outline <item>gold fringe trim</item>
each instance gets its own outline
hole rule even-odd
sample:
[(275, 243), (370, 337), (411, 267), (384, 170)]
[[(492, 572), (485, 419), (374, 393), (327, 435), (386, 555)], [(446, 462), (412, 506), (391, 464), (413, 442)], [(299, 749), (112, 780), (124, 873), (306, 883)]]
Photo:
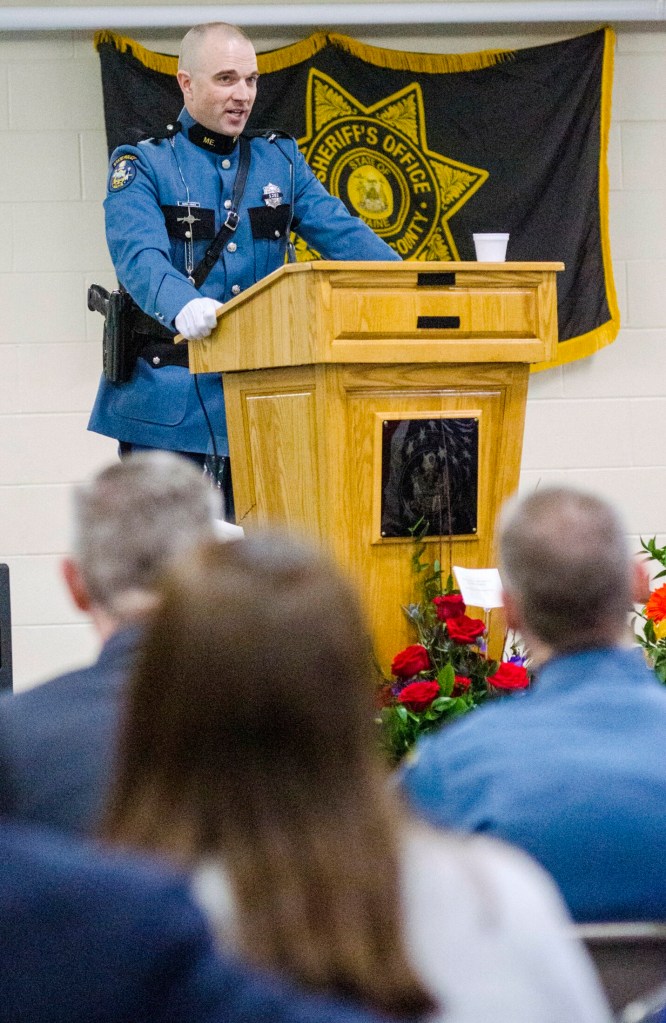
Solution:
[[(292, 67), (313, 57), (328, 45), (333, 46), (376, 66), (394, 70), (424, 73), (451, 73), (477, 70), (493, 66), (498, 63), (515, 59), (515, 52), (510, 50), (489, 50), (472, 53), (452, 54), (433, 54), (408, 52), (370, 46), (344, 35), (333, 33), (316, 33), (301, 41), (282, 48), (257, 54), (259, 73), (266, 74)], [(177, 57), (150, 51), (133, 39), (119, 35), (109, 30), (101, 30), (94, 35), (94, 45), (97, 50), (102, 43), (112, 44), (120, 53), (130, 51), (146, 68), (166, 74), (175, 75), (177, 71)]]
[(268, 74), (294, 66), (313, 57), (329, 43), (329, 36), (325, 33), (316, 33), (301, 41), (272, 51), (261, 52), (257, 54), (258, 68), (261, 74)]
[(147, 49), (133, 39), (119, 35), (109, 30), (102, 30), (95, 33), (93, 43), (96, 50), (102, 44), (112, 44), (120, 53), (129, 52), (147, 68), (165, 74), (175, 76), (178, 69), (178, 56), (157, 53)]
[(611, 316), (610, 320), (591, 331), (578, 337), (559, 343), (557, 358), (551, 362), (544, 362), (532, 365), (531, 372), (537, 372), (566, 364), (593, 354), (615, 340), (621, 325), (613, 272), (610, 244), (609, 215), (609, 182), (607, 156), (610, 131), (614, 53), (616, 38), (614, 30), (608, 26), (604, 30), (604, 51), (602, 67), (599, 172), (598, 176), (600, 228), (604, 281), (607, 302)]
[(330, 44), (373, 65), (393, 70), (429, 73), (450, 73), (477, 70), (493, 66), (498, 63), (515, 59), (514, 50), (490, 50), (471, 53), (453, 54), (418, 53), (381, 48), (363, 44), (348, 36), (332, 33), (327, 37)]
[(557, 359), (550, 362), (543, 362), (534, 364), (530, 367), (532, 372), (538, 372), (570, 363), (591, 355), (613, 342), (617, 336), (620, 324), (618, 316), (595, 328), (591, 331), (578, 337), (559, 343)]

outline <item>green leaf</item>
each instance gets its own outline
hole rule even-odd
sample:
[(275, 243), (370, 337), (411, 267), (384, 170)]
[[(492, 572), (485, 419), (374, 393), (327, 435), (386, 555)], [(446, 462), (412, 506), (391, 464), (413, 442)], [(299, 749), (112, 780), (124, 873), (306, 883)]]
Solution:
[(656, 536), (647, 541), (641, 538), (641, 543), (642, 549), (648, 553), (652, 559), (666, 567), (666, 546), (659, 548), (656, 544)]
[(455, 671), (453, 666), (451, 663), (447, 663), (437, 674), (437, 680), (441, 691), (444, 696), (450, 696), (453, 690), (455, 682)]
[(655, 672), (657, 676), (662, 683), (666, 683), (666, 659), (655, 664)]
[(451, 709), (450, 717), (458, 717), (466, 713), (472, 708), (465, 697), (459, 697), (452, 700), (453, 705)]
[(440, 712), (449, 707), (455, 700), (448, 696), (442, 696), (435, 699), (430, 706), (430, 709)]

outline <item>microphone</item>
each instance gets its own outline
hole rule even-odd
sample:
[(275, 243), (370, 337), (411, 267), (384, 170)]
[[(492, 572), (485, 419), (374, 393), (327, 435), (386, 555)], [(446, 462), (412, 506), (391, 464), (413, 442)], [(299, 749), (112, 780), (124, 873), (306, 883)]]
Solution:
[(279, 137), (292, 137), (284, 133), (279, 133), (275, 131), (269, 131), (264, 135), (269, 143), (275, 146), (289, 165), (290, 185), (290, 210), (289, 217), (286, 229), (287, 245), (286, 246), (288, 263), (296, 263), (296, 257), (295, 249), (290, 237), (292, 223), (294, 215), (294, 193), (295, 189), (294, 174), (294, 166), (293, 161), (278, 142)]

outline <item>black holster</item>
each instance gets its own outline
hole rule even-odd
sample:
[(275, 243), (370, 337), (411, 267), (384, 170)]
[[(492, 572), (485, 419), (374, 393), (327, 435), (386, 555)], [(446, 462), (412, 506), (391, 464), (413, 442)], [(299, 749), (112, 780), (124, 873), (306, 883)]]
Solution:
[(109, 293), (107, 310), (103, 330), (103, 375), (109, 382), (120, 383), (128, 381), (132, 374), (138, 354), (136, 350), (135, 338), (132, 326), (132, 311), (134, 303), (130, 295), (123, 290), (116, 290)]
[(174, 333), (162, 326), (142, 311), (127, 292), (121, 288), (110, 293), (99, 285), (92, 285), (88, 292), (88, 307), (93, 311), (98, 311), (104, 316), (103, 343), (103, 372), (105, 379), (112, 383), (124, 383), (130, 380), (138, 358), (143, 358), (154, 368), (170, 365), (188, 366), (188, 352), (186, 343), (176, 346), (173, 342)]

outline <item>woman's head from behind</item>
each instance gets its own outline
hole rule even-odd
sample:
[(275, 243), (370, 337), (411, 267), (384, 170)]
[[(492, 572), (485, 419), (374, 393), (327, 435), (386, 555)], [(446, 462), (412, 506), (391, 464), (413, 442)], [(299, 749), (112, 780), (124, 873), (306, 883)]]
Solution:
[(181, 563), (166, 578), (160, 608), (148, 632), (146, 643), (131, 693), (131, 712), (125, 737), (124, 783), (133, 785), (136, 812), (153, 817), (149, 803), (156, 799), (161, 807), (153, 823), (163, 828), (165, 811), (178, 827), (178, 843), (172, 850), (188, 859), (219, 848), (229, 838), (230, 814), (241, 815), (249, 831), (266, 826), (272, 816), (299, 813), (325, 798), (331, 810), (353, 796), (362, 780), (373, 784), (374, 758), (371, 754), (371, 651), (355, 593), (326, 559), (304, 544), (275, 533), (226, 544), (209, 543)]
[(187, 867), (206, 857), (218, 858), (230, 882), (237, 911), (239, 950), (256, 962), (319, 989), (343, 993), (400, 1017), (426, 1011), (433, 1005), (405, 958), (402, 943), (394, 814), (374, 749), (371, 647), (355, 592), (325, 558), (305, 545), (276, 533), (227, 544), (205, 544), (169, 573), (133, 679), (119, 759), (119, 773), (104, 832), (111, 841), (165, 853)]

